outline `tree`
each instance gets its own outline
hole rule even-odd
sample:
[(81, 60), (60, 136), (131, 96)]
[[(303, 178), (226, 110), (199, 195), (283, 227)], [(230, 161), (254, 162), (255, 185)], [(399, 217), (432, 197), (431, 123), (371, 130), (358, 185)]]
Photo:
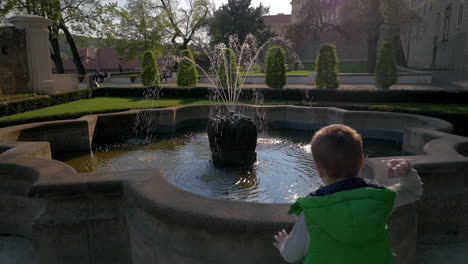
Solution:
[[(74, 59), (75, 64), (80, 75), (86, 74), (73, 38), (72, 32), (90, 35), (98, 30), (98, 26), (102, 24), (103, 12), (106, 9), (99, 0), (66, 0), (62, 1), (54, 0), (7, 0), (0, 11), (0, 15), (4, 15), (10, 13), (24, 13), (37, 15), (45, 17), (51, 20), (52, 24), (49, 28), (49, 39), (51, 43), (51, 57), (55, 64), (58, 73), (63, 73), (63, 68), (58, 37), (61, 30), (64, 33), (70, 46)], [(109, 4), (111, 7), (113, 4)]]
[(380, 53), (377, 65), (376, 72), (376, 83), (381, 87), (385, 89), (389, 88), (393, 85), (397, 83), (398, 79), (397, 67), (396, 65), (395, 58), (392, 45), (390, 42), (385, 42), (382, 47)]
[(142, 71), (141, 76), (142, 82), (145, 87), (152, 87), (159, 86), (160, 82), (159, 67), (154, 54), (152, 51), (146, 51), (143, 56), (142, 67)]
[(315, 81), (317, 88), (324, 89), (335, 89), (339, 87), (339, 70), (338, 66), (339, 64), (335, 46), (332, 44), (325, 44), (320, 47), (319, 53), (316, 60), (316, 77)]
[(218, 85), (225, 89), (230, 89), (235, 88), (238, 83), (238, 69), (237, 58), (236, 53), (231, 48), (225, 48), (220, 50), (218, 57), (216, 59), (216, 67), (217, 71)]
[[(163, 28), (170, 37), (173, 47), (178, 47), (179, 50), (185, 50), (190, 42), (201, 30), (207, 26), (211, 13), (210, 11), (213, 5), (212, 0), (186, 0), (181, 3), (179, 1), (169, 0), (159, 0), (160, 6), (159, 6), (162, 11), (162, 17), (166, 26)], [(177, 8), (177, 6), (182, 6), (182, 8)], [(181, 39), (181, 43), (177, 42)]]
[[(343, 27), (348, 27), (352, 30), (346, 29), (347, 31), (354, 32), (358, 31), (365, 34), (367, 46), (368, 60), (368, 71), (374, 74), (376, 67), (379, 43), (382, 40), (395, 42), (395, 46), (400, 52), (396, 54), (403, 65), (406, 62), (401, 59), (402, 55), (402, 47), (400, 37), (400, 29), (401, 25), (418, 19), (417, 13), (408, 6), (409, 1), (401, 0), (350, 0), (345, 3), (346, 14), (342, 22)], [(384, 28), (388, 30), (383, 31)], [(380, 33), (385, 32), (385, 34)]]
[[(305, 5), (300, 13), (299, 18), (300, 23), (291, 26), (288, 30), (288, 35), (294, 39), (302, 39), (305, 31), (309, 30), (309, 34), (315, 34), (320, 35), (325, 32), (330, 30), (338, 33), (349, 41), (363, 39), (367, 45), (368, 63), (368, 71), (374, 74), (378, 50), (378, 45), (381, 38), (382, 26), (389, 26), (391, 30), (384, 36), (384, 40), (390, 40), (394, 39), (396, 47), (401, 46), (398, 50), (402, 50), (400, 38), (400, 25), (405, 23), (410, 17), (414, 16), (414, 12), (409, 8), (406, 0), (331, 0), (327, 1), (317, 0), (307, 0)], [(332, 22), (330, 19), (326, 19), (326, 14), (333, 12), (338, 6), (341, 11), (338, 15), (339, 19)], [(399, 60), (404, 64), (401, 58), (402, 54), (398, 53)]]
[(158, 50), (162, 51), (163, 47), (162, 43), (163, 39), (163, 33), (162, 29), (164, 25), (161, 18), (162, 14), (159, 9), (155, 8), (156, 3), (152, 0), (128, 0), (126, 4), (123, 8), (115, 6), (109, 12), (112, 17), (107, 33), (108, 39), (114, 43), (119, 54), (127, 60), (136, 59), (141, 59), (142, 54), (146, 51), (150, 50), (154, 51)]
[(268, 39), (274, 36), (274, 35), (263, 22), (263, 17), (269, 13), (269, 7), (266, 7), (261, 4), (257, 7), (251, 7), (251, 0), (228, 0), (228, 2), (224, 4), (215, 11), (209, 26), (209, 34), (212, 38), (212, 43), (228, 43), (230, 35), (237, 35), (241, 43), (243, 43), (249, 33), (253, 34), (258, 39), (260, 44), (264, 43)]
[(177, 85), (180, 87), (190, 87), (188, 88), (196, 87), (198, 83), (198, 71), (194, 63), (193, 64), (194, 60), (192, 53), (189, 49), (186, 49), (181, 51), (181, 58), (179, 63), (179, 67), (177, 75)]
[(269, 87), (274, 88), (283, 88), (286, 84), (286, 72), (285, 57), (285, 53), (286, 53), (284, 49), (278, 46), (274, 46), (269, 48), (266, 57), (266, 83)]

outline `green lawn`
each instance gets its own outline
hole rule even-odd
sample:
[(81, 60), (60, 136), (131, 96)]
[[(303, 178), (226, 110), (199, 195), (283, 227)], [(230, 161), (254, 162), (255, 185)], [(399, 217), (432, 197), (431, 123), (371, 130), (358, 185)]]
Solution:
[[(367, 62), (365, 61), (353, 61), (349, 62), (340, 62), (339, 64), (339, 68), (341, 73), (367, 73)], [(315, 70), (315, 62), (305, 62), (303, 63), (304, 67), (304, 70), (313, 71)]]
[(172, 99), (150, 100), (142, 100), (141, 98), (127, 97), (95, 97), (97, 98), (85, 99), (76, 101), (31, 111), (8, 116), (0, 118), (0, 121), (8, 121), (22, 119), (41, 117), (57, 115), (63, 115), (77, 113), (81, 113), (105, 111), (115, 109), (151, 108), (158, 107), (165, 107), (181, 105), (200, 104), (206, 104), (211, 102), (207, 100), (197, 99)]
[[(285, 74), (290, 75), (308, 75), (313, 71), (307, 70), (295, 70), (293, 71), (289, 71)], [(267, 75), (265, 73), (257, 72), (240, 72), (241, 76), (246, 76), (244, 75), (251, 76), (263, 76)]]
[[(207, 100), (190, 98), (172, 99), (148, 100), (144, 100), (140, 98), (128, 97), (96, 97), (96, 98), (80, 100), (72, 102), (27, 112), (17, 114), (0, 118), (0, 122), (43, 117), (95, 112), (106, 112), (114, 110), (121, 110), (137, 108), (146, 108), (165, 107), (181, 105), (206, 104), (214, 103)], [(349, 106), (366, 106), (371, 107), (377, 110), (386, 110), (397, 107), (404, 109), (430, 111), (435, 112), (458, 113), (468, 114), (468, 104), (416, 104), (394, 103), (390, 104), (368, 103), (329, 102), (320, 102), (314, 101), (310, 102), (298, 101), (276, 100), (266, 100), (265, 104), (291, 105), (330, 106), (344, 107)], [(249, 101), (243, 101), (243, 103), (252, 103)]]
[(9, 101), (22, 99), (35, 97), (37, 95), (33, 94), (18, 94), (14, 95), (1, 95), (0, 98), (0, 102), (4, 102)]

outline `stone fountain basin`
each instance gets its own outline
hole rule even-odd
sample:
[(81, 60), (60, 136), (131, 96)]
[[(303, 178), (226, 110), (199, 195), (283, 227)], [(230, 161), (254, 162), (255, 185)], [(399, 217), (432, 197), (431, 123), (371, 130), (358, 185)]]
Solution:
[[(156, 170), (137, 170), (133, 171), (79, 174), (66, 164), (51, 159), (53, 154), (63, 152), (90, 151), (92, 142), (108, 142), (127, 137), (133, 132), (133, 124), (143, 115), (156, 120), (142, 130), (158, 133), (169, 133), (206, 121), (212, 106), (188, 106), (153, 110), (134, 110), (118, 113), (86, 116), (80, 119), (29, 124), (0, 129), (0, 183), (1, 195), (0, 233), (29, 237), (34, 244), (38, 263), (282, 263), (281, 258), (271, 244), (273, 233), (282, 228), (291, 229), (295, 218), (287, 215), (288, 204), (264, 204), (229, 201), (202, 196), (185, 191), (167, 182), (162, 171)], [(468, 239), (467, 209), (468, 161), (466, 154), (468, 139), (450, 134), (452, 127), (448, 122), (430, 117), (396, 113), (349, 111), (333, 108), (315, 108), (288, 106), (239, 106), (246, 115), (261, 114), (270, 128), (309, 129), (336, 123), (346, 124), (364, 132), (366, 137), (400, 139), (403, 144), (403, 151), (417, 155), (407, 157), (418, 170), (425, 184), (425, 193), (420, 202), (403, 207), (394, 212), (389, 221), (393, 251), (397, 254), (396, 263), (414, 263), (416, 256), (416, 242), (432, 242), (448, 235), (451, 241)], [(394, 183), (382, 178), (386, 158), (366, 159), (366, 165), (361, 173), (363, 177), (375, 178), (385, 184)]]

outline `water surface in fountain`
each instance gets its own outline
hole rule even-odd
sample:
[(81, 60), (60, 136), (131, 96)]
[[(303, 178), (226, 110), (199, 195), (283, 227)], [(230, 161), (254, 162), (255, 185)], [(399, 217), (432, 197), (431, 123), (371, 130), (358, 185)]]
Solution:
[[(144, 139), (131, 139), (119, 144), (96, 145), (92, 154), (75, 154), (71, 156), (53, 157), (66, 162), (80, 172), (101, 171), (122, 171), (140, 169), (161, 168), (169, 182), (186, 190), (202, 195), (233, 200), (239, 200), (251, 202), (276, 203), (287, 203), (307, 194), (321, 184), (310, 151), (310, 139), (314, 132), (287, 130), (272, 130), (265, 134), (259, 134), (257, 145), (257, 161), (250, 169), (228, 168), (216, 168), (210, 160), (211, 153), (206, 132), (202, 128), (183, 132), (179, 132), (175, 135), (154, 137), (152, 142), (146, 144)], [(364, 149), (366, 157), (373, 157), (396, 156), (401, 154), (401, 145), (392, 141), (365, 139)]]

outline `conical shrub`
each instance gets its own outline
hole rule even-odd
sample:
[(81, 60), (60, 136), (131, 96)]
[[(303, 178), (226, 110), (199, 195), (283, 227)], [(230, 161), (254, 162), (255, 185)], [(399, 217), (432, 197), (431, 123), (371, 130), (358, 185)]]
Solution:
[(335, 45), (331, 44), (323, 44), (320, 49), (316, 61), (316, 75), (315, 84), (317, 88), (324, 89), (335, 89), (339, 87), (339, 63), (336, 51)]
[(197, 68), (193, 62), (194, 60), (192, 53), (189, 49), (186, 49), (181, 51), (181, 55), (182, 59), (180, 60), (178, 69), (177, 78), (177, 85), (180, 87), (187, 87), (189, 88), (196, 87), (199, 81), (198, 71)]
[(382, 88), (387, 89), (396, 84), (398, 80), (398, 76), (397, 67), (394, 55), (392, 44), (389, 42), (384, 42), (379, 55), (376, 68), (376, 82), (378, 86)]
[(286, 84), (286, 74), (285, 55), (285, 51), (282, 47), (276, 46), (272, 46), (274, 47), (269, 48), (267, 52), (266, 59), (266, 77), (265, 82), (269, 87), (274, 88), (283, 88)]
[(156, 59), (153, 52), (151, 51), (146, 51), (143, 56), (142, 67), (142, 71), (141, 76), (142, 82), (145, 87), (155, 87), (160, 85), (159, 67)]
[[(237, 57), (235, 53), (232, 49), (226, 48), (221, 50), (218, 56), (217, 61), (217, 67), (218, 85), (224, 88), (233, 88), (236, 84), (237, 73), (238, 68), (237, 61)], [(239, 82), (237, 82), (237, 85), (239, 85)]]

